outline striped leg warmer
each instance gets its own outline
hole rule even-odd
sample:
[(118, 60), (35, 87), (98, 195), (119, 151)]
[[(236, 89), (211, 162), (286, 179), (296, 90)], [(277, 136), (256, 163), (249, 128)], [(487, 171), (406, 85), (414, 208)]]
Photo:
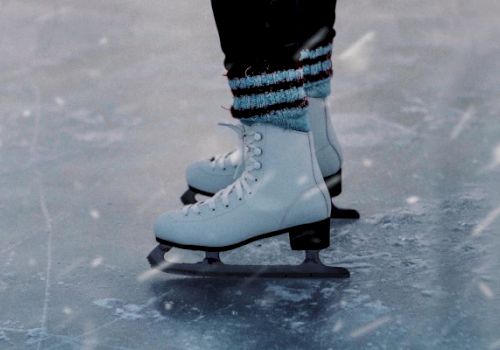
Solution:
[(249, 125), (256, 123), (268, 123), (282, 128), (303, 131), (309, 131), (309, 126), (306, 114), (307, 105), (306, 94), (304, 87), (304, 72), (297, 64), (277, 67), (255, 68), (251, 67), (245, 70), (230, 69), (228, 74), (229, 82), (234, 98), (233, 105), (231, 109), (232, 115), (244, 124)]
[(305, 84), (305, 89), (308, 97), (319, 98), (325, 98), (331, 93), (331, 78), (333, 74), (332, 63), (331, 56), (332, 58), (332, 44), (328, 44), (310, 50), (308, 49), (302, 51), (300, 55), (300, 59), (303, 65)]

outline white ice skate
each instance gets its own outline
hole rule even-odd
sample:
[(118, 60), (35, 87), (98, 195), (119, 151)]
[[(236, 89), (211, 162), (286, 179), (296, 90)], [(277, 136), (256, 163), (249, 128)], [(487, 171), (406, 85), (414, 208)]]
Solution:
[[(341, 148), (333, 128), (328, 111), (328, 107), (324, 98), (309, 98), (308, 114), (314, 141), (314, 148), (320, 169), (332, 198), (338, 196), (342, 190), (342, 183), (341, 179), (343, 158)], [(192, 204), (196, 202), (196, 195), (213, 196), (213, 194), (230, 185), (240, 174), (242, 167), (238, 167), (243, 161), (241, 150), (238, 150), (215, 156), (207, 160), (198, 161), (190, 165), (185, 173), (189, 189), (182, 195), (181, 200), (184, 204)], [(355, 210), (338, 208), (332, 204), (331, 218), (358, 219), (360, 214)]]
[[(306, 276), (325, 277), (349, 277), (348, 271), (342, 268), (324, 266), (319, 260), (318, 251), (328, 247), (330, 242), (330, 219), (331, 203), (329, 195), (314, 154), (312, 137), (310, 133), (288, 130), (265, 124), (257, 124), (250, 127), (240, 127), (243, 140), (244, 158), (243, 168), (237, 180), (205, 201), (185, 206), (181, 211), (171, 212), (162, 215), (155, 224), (156, 239), (160, 244), (148, 257), (152, 265), (166, 272), (210, 276), (273, 276), (302, 277)], [(298, 266), (234, 266), (222, 264), (217, 252), (233, 249), (257, 240), (278, 235), (288, 232), (292, 249), (309, 251), (305, 263)], [(163, 255), (172, 247), (209, 252), (204, 262), (197, 264), (184, 264), (164, 263)]]

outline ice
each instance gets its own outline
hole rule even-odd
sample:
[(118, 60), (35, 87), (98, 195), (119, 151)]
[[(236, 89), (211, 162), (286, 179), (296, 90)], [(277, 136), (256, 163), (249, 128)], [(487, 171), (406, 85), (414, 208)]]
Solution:
[[(500, 3), (494, 0), (396, 1), (391, 0), (339, 2), (331, 112), (345, 155), (343, 193), (337, 204), (357, 208), (363, 216), (358, 222), (332, 222), (332, 246), (320, 254), (326, 263), (348, 266), (353, 274), (348, 281), (323, 281), (235, 280), (178, 278), (151, 271), (145, 257), (155, 244), (151, 229), (155, 218), (164, 211), (180, 207), (179, 196), (185, 189), (184, 169), (192, 161), (228, 151), (234, 146), (234, 135), (218, 130), (217, 121), (230, 121), (227, 109), (231, 102), (209, 1), (76, 1), (0, 1), (0, 257), (0, 348), (11, 349), (368, 349), (500, 349), (499, 213), (500, 111), (498, 78), (500, 57), (498, 41)], [(290, 251), (286, 237), (278, 237), (221, 255), (230, 263), (298, 264), (304, 256)], [(195, 261), (203, 255), (173, 250), (172, 261)]]

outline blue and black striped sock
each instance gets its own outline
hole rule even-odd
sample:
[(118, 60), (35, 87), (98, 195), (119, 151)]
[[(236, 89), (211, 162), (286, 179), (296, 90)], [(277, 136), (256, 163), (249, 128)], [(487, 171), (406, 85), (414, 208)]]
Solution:
[(268, 123), (282, 128), (303, 131), (309, 131), (309, 124), (306, 114), (307, 104), (306, 93), (304, 85), (304, 73), (302, 68), (297, 64), (269, 66), (263, 68), (231, 69), (228, 74), (230, 88), (234, 96), (234, 102), (231, 109), (232, 115), (244, 124), (249, 125), (256, 123)]
[(333, 45), (330, 43), (311, 49), (301, 50), (300, 59), (303, 65), (306, 93), (308, 97), (320, 98), (324, 98), (330, 95), (331, 91), (331, 80), (333, 73), (332, 62), (331, 58)]

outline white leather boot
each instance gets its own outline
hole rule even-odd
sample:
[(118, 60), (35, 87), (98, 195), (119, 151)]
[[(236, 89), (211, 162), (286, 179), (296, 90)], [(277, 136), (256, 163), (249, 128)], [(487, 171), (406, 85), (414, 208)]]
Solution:
[[(332, 198), (338, 196), (342, 190), (342, 180), (341, 176), (343, 159), (341, 148), (332, 124), (326, 98), (313, 98), (309, 97), (308, 114), (311, 130), (314, 140), (314, 149), (322, 175)], [(243, 161), (240, 150), (230, 152), (210, 158), (212, 159), (198, 161), (190, 165), (185, 173), (189, 189), (183, 195), (181, 199), (184, 204), (196, 203), (196, 194), (211, 196), (216, 192), (228, 186), (240, 175), (238, 172), (239, 166)], [(332, 213), (332, 218), (342, 218), (355, 219), (360, 217), (358, 212), (351, 210), (339, 209), (334, 206)]]
[(267, 124), (253, 124), (255, 125), (242, 127), (242, 133), (245, 159), (241, 175), (232, 183), (205, 201), (186, 206), (182, 210), (165, 213), (157, 220), (154, 230), (158, 241), (166, 246), (207, 251), (222, 251), (235, 248), (255, 240), (289, 232), (292, 249), (301, 250), (319, 250), (329, 246), (330, 219), (331, 203), (329, 194), (317, 163), (311, 133), (283, 129)]

